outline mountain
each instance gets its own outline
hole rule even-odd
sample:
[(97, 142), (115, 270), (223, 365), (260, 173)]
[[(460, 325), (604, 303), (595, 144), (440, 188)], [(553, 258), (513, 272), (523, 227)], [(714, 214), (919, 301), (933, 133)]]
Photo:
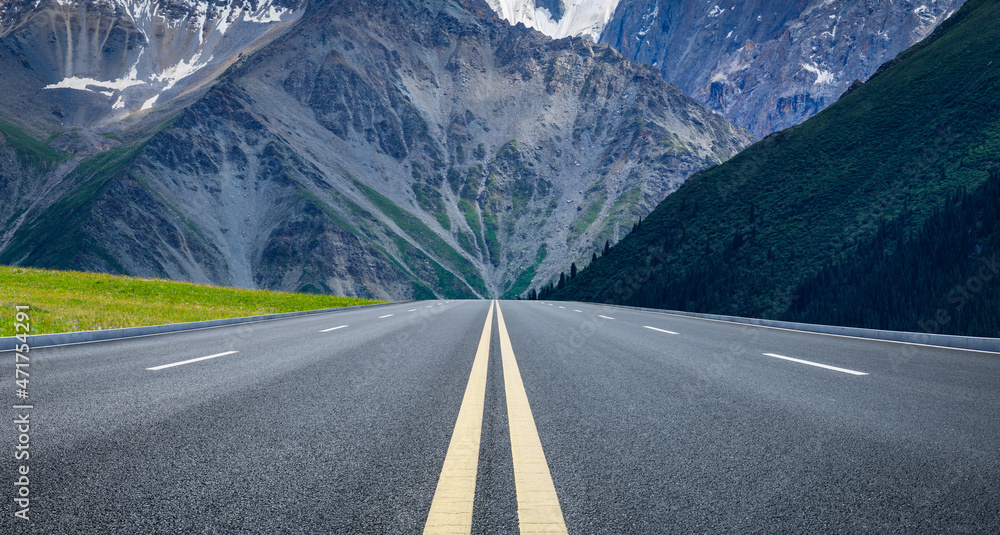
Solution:
[(554, 38), (581, 36), (596, 42), (612, 16), (619, 0), (525, 0), (487, 0), (491, 8), (502, 18), (513, 24), (521, 23)]
[(695, 0), (621, 0), (599, 41), (611, 44), (625, 56), (657, 67), (666, 79), (703, 104), (761, 137), (800, 123), (837, 100), (856, 80), (866, 80), (881, 64), (928, 35), (943, 20), (961, 6), (965, 0), (898, 0), (891, 2), (864, 0), (754, 0), (725, 4)]
[(996, 283), (988, 263), (996, 260), (996, 186), (983, 186), (1000, 166), (1000, 6), (998, 0), (971, 0), (929, 36), (895, 58), (864, 84), (806, 122), (763, 139), (724, 164), (699, 173), (657, 207), (639, 227), (553, 295), (558, 298), (622, 303), (711, 313), (838, 322), (919, 331), (942, 310), (945, 317), (956, 317), (956, 295), (975, 294), (984, 317), (954, 322), (950, 327), (971, 334), (977, 322), (986, 327), (1000, 325), (995, 291), (979, 293), (983, 286)]
[[(153, 107), (163, 113), (165, 105), (209, 84), (243, 53), (261, 46), (302, 16), (305, 0), (10, 0), (0, 6), (0, 62), (9, 67), (0, 83), (0, 104), (7, 119), (28, 126), (31, 130), (44, 132), (111, 125), (146, 115)], [(73, 151), (98, 149), (106, 144), (97, 139), (75, 140), (60, 139), (53, 145)]]
[[(14, 200), (0, 243), (0, 263), (154, 276), (238, 286), (387, 298), (517, 295), (569, 262), (589, 256), (594, 243), (614, 238), (695, 172), (731, 157), (755, 139), (667, 84), (653, 68), (626, 60), (610, 47), (579, 38), (554, 41), (536, 31), (502, 22), (484, 2), (446, 0), (365, 2), (348, 0), (285, 5), (272, 30), (239, 36), (246, 48), (229, 47), (217, 28), (233, 15), (180, 16), (172, 43), (202, 43), (182, 65), (203, 63), (193, 57), (217, 58), (188, 77), (167, 82), (176, 95), (160, 85), (173, 59), (128, 76), (140, 83), (108, 96), (102, 87), (44, 89), (68, 78), (120, 79), (111, 67), (96, 74), (86, 66), (69, 71), (37, 58), (59, 58), (59, 32), (38, 24), (3, 22), (9, 32), (0, 42), (2, 69), (12, 80), (34, 80), (35, 111), (17, 109), (25, 95), (13, 93), (0, 112), (0, 173), (4, 193)], [(101, 5), (147, 6), (129, 27), (144, 28), (177, 5), (188, 8), (196, 3), (80, 2), (74, 14)], [(71, 18), (73, 34), (86, 44), (116, 29), (100, 16), (82, 34)], [(93, 103), (86, 114), (68, 112), (76, 100)], [(232, 4), (253, 13), (279, 4)], [(177, 13), (208, 13), (220, 2)], [(153, 33), (134, 42), (160, 43)], [(125, 96), (124, 112), (113, 108), (119, 96)], [(125, 23), (111, 7), (100, 12)]]

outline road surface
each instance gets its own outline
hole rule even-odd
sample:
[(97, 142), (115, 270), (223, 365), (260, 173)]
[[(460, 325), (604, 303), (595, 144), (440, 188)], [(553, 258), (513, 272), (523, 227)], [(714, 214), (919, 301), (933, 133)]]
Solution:
[[(30, 398), (14, 397), (14, 353), (0, 353), (9, 385), (3, 478), (8, 511), (0, 527), (2, 533), (499, 533), (558, 532), (581, 533), (1000, 533), (1000, 355), (806, 333), (576, 303), (519, 301), (426, 301), (130, 339), (31, 350)], [(29, 519), (15, 518), (17, 493), (26, 486), (30, 494)], [(22, 433), (30, 436), (30, 459), (14, 459)], [(16, 485), (21, 465), (28, 467), (29, 485)], [(30, 420), (30, 432), (18, 431), (18, 419)]]

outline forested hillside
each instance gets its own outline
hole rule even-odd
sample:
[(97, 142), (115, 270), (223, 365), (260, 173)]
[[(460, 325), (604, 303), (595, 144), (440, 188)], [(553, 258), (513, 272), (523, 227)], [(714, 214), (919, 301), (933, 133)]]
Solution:
[(894, 220), (881, 224), (877, 233), (860, 248), (858, 254), (826, 266), (814, 277), (799, 285), (794, 303), (783, 319), (805, 322), (910, 331), (1000, 337), (1000, 315), (996, 312), (1000, 299), (1000, 169), (992, 172), (988, 181), (973, 192), (962, 191), (950, 196), (915, 235), (910, 232), (908, 220), (914, 216), (907, 210)]

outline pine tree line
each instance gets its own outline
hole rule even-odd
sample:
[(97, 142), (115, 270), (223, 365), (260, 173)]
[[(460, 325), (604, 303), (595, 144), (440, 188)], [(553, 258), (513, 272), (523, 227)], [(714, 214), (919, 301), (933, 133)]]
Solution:
[[(570, 273), (568, 277), (565, 272), (561, 272), (556, 283), (550, 282), (540, 288), (536, 291), (533, 287), (526, 295), (526, 299), (530, 300), (549, 299), (558, 291), (564, 290), (570, 282), (576, 278), (579, 271), (575, 262), (571, 262)], [(610, 240), (606, 240), (603, 250), (602, 256), (607, 255), (611, 248)], [(632, 225), (632, 233), (641, 228), (642, 218), (640, 217), (637, 222)], [(594, 264), (599, 258), (596, 251), (592, 253), (591, 264)]]

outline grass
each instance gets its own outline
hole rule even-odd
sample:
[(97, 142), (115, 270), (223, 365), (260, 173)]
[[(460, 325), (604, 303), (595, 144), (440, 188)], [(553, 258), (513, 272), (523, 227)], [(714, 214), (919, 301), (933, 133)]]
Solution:
[[(300, 184), (296, 183), (300, 196), (312, 203), (328, 216), (335, 224), (347, 230), (360, 237), (362, 234), (355, 227), (351, 225), (328, 205), (313, 193)], [(351, 208), (361, 212), (360, 207), (352, 204)]]
[(420, 183), (413, 183), (412, 188), (421, 209), (435, 217), (444, 230), (448, 231), (451, 227), (451, 223), (446, 210), (441, 193), (435, 187)]
[(580, 214), (571, 224), (569, 229), (570, 231), (567, 239), (567, 243), (571, 243), (590, 228), (596, 220), (607, 199), (607, 193), (602, 191), (592, 203), (584, 210)]
[(469, 233), (461, 229), (456, 235), (459, 245), (472, 256), (481, 258), (481, 254), (475, 244), (475, 237)]
[(477, 166), (473, 166), (468, 171), (464, 185), (461, 189), (460, 196), (463, 199), (471, 201), (475, 201), (480, 189), (483, 185), (484, 176), (481, 169)]
[(547, 254), (547, 244), (543, 243), (536, 252), (535, 262), (520, 274), (512, 284), (510, 288), (503, 294), (502, 299), (512, 299), (521, 295), (527, 291), (537, 272), (537, 269), (544, 260)]
[(433, 259), (398, 235), (394, 235), (394, 241), (403, 260), (415, 275), (427, 281), (436, 279), (436, 288), (441, 297), (452, 299), (476, 299), (476, 295), (464, 281), (443, 267)]
[(0, 132), (15, 149), (21, 158), (38, 167), (46, 169), (53, 165), (69, 158), (68, 154), (53, 149), (29, 136), (9, 123), (0, 121)]
[(636, 186), (622, 194), (613, 205), (604, 221), (603, 226), (594, 239), (594, 245), (597, 250), (601, 249), (606, 241), (617, 242), (617, 237), (615, 231), (616, 227), (621, 228), (630, 228), (631, 224), (635, 222), (641, 214), (639, 209), (642, 192), (640, 187)]
[(496, 160), (507, 160), (515, 158), (518, 156), (518, 150), (517, 143), (516, 139), (512, 139), (502, 146), (498, 151), (496, 155)]
[(499, 266), (501, 261), (501, 249), (498, 234), (499, 226), (497, 214), (487, 211), (483, 211), (482, 216), (483, 217), (484, 233), (487, 247), (490, 254), (490, 259), (494, 266)]
[(92, 273), (0, 266), (0, 309), (4, 310), (0, 336), (14, 336), (14, 306), (30, 305), (30, 335), (145, 326), (330, 308), (377, 303), (366, 299), (219, 287), (200, 284)]
[(467, 199), (461, 198), (458, 205), (464, 216), (466, 221), (476, 237), (478, 245), (484, 253), (486, 250), (485, 244), (482, 240), (482, 229), (479, 218), (479, 214), (472, 202)]
[(513, 299), (524, 293), (529, 287), (537, 272), (537, 265), (531, 265), (519, 275), (508, 290), (502, 295), (502, 299)]

